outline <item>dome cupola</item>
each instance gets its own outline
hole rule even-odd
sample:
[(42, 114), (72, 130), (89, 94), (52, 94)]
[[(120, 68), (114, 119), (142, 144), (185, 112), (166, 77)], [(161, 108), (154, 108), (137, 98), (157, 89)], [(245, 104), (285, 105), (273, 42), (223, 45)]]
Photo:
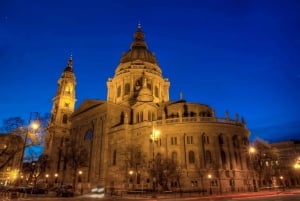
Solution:
[(145, 39), (145, 36), (141, 28), (141, 26), (139, 23), (138, 28), (134, 34), (134, 41), (131, 43), (130, 50), (123, 54), (121, 58), (120, 63), (132, 62), (136, 60), (140, 60), (146, 62), (152, 63), (153, 64), (157, 64), (157, 61), (155, 56), (154, 53), (150, 52), (148, 49), (148, 47), (144, 39)]
[(170, 84), (168, 79), (162, 77), (162, 71), (159, 66), (154, 53), (150, 52), (147, 45), (145, 41), (145, 36), (141, 28), (141, 25), (139, 24), (134, 34), (134, 40), (131, 42), (130, 49), (122, 55), (120, 62), (115, 70), (115, 74), (113, 78), (109, 78), (107, 82), (108, 93), (107, 94), (107, 100), (116, 104), (133, 105), (137, 102), (151, 102), (156, 103), (165, 102), (169, 101), (169, 88)]

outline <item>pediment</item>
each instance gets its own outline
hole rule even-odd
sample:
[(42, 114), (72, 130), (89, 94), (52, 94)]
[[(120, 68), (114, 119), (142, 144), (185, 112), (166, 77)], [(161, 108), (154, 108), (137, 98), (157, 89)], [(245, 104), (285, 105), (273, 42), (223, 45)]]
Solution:
[(84, 100), (80, 105), (74, 112), (72, 116), (74, 116), (81, 113), (89, 110), (95, 107), (103, 104), (107, 102), (106, 101), (100, 100), (90, 99), (86, 99), (88, 100)]

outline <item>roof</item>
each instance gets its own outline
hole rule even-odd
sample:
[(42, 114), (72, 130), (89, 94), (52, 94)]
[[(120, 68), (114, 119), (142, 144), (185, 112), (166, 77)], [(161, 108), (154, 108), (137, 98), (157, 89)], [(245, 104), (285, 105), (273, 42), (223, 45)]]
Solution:
[(146, 61), (150, 63), (157, 64), (157, 62), (156, 58), (154, 54), (148, 50), (148, 47), (144, 39), (145, 37), (145, 36), (140, 26), (139, 26), (137, 30), (134, 35), (134, 40), (131, 45), (130, 48), (130, 50), (123, 54), (121, 58), (120, 63), (123, 63), (131, 61), (138, 60)]
[(82, 113), (87, 111), (93, 108), (103, 104), (107, 102), (106, 101), (100, 100), (90, 99), (86, 99), (88, 100), (84, 100), (81, 104), (74, 112), (72, 116), (74, 117), (75, 116)]

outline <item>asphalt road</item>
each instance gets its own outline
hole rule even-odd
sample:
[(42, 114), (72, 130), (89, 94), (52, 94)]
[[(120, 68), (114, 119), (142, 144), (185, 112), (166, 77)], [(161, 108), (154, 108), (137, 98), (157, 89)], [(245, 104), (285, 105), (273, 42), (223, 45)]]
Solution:
[(226, 201), (300, 201), (300, 192), (261, 192), (259, 193), (254, 193), (234, 194), (230, 195), (230, 194), (219, 196), (187, 196), (183, 197), (173, 196), (159, 196), (156, 198), (136, 196), (116, 197), (92, 198), (87, 195), (83, 196), (71, 197), (67, 198), (55, 197), (40, 196), (16, 198), (12, 199), (7, 197), (0, 197), (0, 201), (69, 201), (123, 201), (121, 200), (128, 201), (175, 201)]

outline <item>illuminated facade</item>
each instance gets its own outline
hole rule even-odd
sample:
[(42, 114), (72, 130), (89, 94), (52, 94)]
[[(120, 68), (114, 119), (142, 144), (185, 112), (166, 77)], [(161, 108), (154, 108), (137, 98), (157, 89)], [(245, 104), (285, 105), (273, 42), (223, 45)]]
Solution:
[[(107, 100), (86, 100), (74, 111), (75, 97), (75, 78), (70, 59), (68, 65), (59, 81), (58, 91), (53, 100), (52, 117), (48, 130), (45, 151), (51, 158), (51, 166), (49, 171), (53, 176), (56, 172), (64, 183), (72, 183), (72, 176), (63, 159), (64, 145), (68, 141), (75, 142), (75, 147), (84, 147), (87, 152), (87, 166), (77, 167), (81, 170), (80, 181), (87, 188), (97, 185), (102, 185), (109, 189), (152, 189), (156, 182), (156, 191), (161, 189), (161, 185), (157, 184), (158, 179), (150, 175), (149, 170), (155, 157), (169, 158), (177, 162), (176, 168), (181, 172), (179, 178), (168, 178), (166, 186), (171, 190), (176, 190), (180, 186), (184, 190), (210, 189), (214, 193), (249, 190), (253, 187), (253, 179), (249, 170), (248, 149), (248, 140), (250, 133), (246, 127), (244, 121), (237, 114), (235, 119), (230, 119), (228, 114), (223, 118), (216, 117), (214, 109), (205, 104), (191, 103), (184, 100), (170, 101), (169, 96), (170, 81), (164, 77), (154, 54), (150, 52), (144, 38), (144, 34), (139, 26), (134, 35), (134, 39), (128, 51), (122, 55), (120, 62), (115, 71), (115, 76), (107, 80)], [(146, 165), (138, 167), (129, 164), (126, 156), (127, 148), (132, 145), (140, 145), (142, 153), (145, 153)], [(155, 140), (151, 139), (157, 129), (160, 135), (155, 136)]]
[(22, 150), (24, 142), (22, 138), (19, 136), (8, 134), (0, 134), (0, 185), (9, 185), (14, 184), (14, 183), (18, 178), (20, 169), (22, 162)]
[(291, 187), (300, 186), (300, 141), (283, 141), (281, 142), (273, 143), (269, 144), (278, 151), (280, 165), (279, 174), (279, 184), (287, 187)]

